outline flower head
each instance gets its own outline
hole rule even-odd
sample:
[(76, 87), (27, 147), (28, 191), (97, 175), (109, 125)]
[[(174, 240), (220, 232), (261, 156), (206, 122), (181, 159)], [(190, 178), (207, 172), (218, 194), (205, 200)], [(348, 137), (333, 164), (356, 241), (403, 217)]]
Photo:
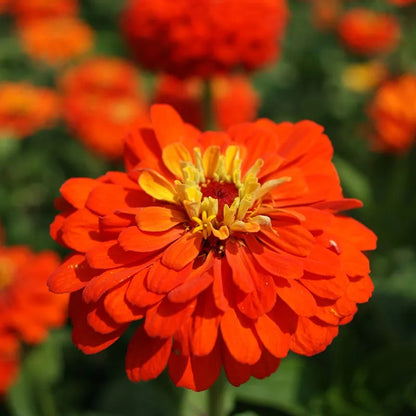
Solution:
[(46, 63), (52, 66), (58, 66), (84, 54), (92, 48), (94, 35), (92, 30), (87, 24), (75, 17), (59, 17), (55, 18), (36, 19), (24, 22), (17, 27), (24, 51), (32, 58)]
[(377, 150), (396, 153), (405, 152), (415, 143), (416, 139), (416, 76), (411, 74), (405, 74), (396, 79), (390, 80), (384, 83), (378, 90), (373, 100), (369, 105), (368, 112), (375, 131), (372, 138), (373, 146)]
[(59, 264), (58, 256), (49, 250), (36, 254), (32, 252), (25, 246), (12, 246), (8, 247), (2, 246), (0, 250), (0, 329), (6, 329), (14, 333), (25, 342), (31, 344), (36, 344), (44, 340), (50, 328), (61, 326), (66, 320), (67, 296), (52, 296), (48, 290), (46, 284), (47, 277)]
[(391, 52), (397, 45), (400, 39), (401, 31), (399, 23), (395, 16), (390, 14), (382, 13), (363, 8), (354, 8), (345, 13), (340, 19), (338, 27), (338, 32), (341, 39), (347, 49), (354, 53), (366, 55)]
[(56, 93), (50, 89), (36, 87), (28, 83), (23, 82), (17, 83), (5, 82), (0, 85), (0, 136), (9, 136), (17, 138), (22, 138), (32, 134), (42, 128), (46, 127), (54, 121), (60, 114), (60, 101)]
[(181, 78), (193, 76), (209, 77), (215, 74), (227, 72), (241, 67), (251, 71), (272, 62), (279, 54), (279, 46), (287, 20), (288, 14), (285, 0), (226, 0), (222, 1), (200, 0), (180, 0), (173, 2), (169, 0), (130, 0), (122, 16), (122, 29), (129, 45), (141, 64), (149, 69), (162, 71)]
[(29, 0), (31, 1), (23, 0), (14, 0), (11, 4), (11, 11), (20, 22), (35, 19), (75, 16), (78, 11), (78, 4), (77, 0)]
[(359, 201), (343, 198), (335, 168), (331, 163), (332, 147), (321, 126), (309, 121), (276, 124), (268, 120), (236, 125), (224, 132), (201, 132), (183, 122), (171, 106), (157, 105), (151, 109), (152, 125), (135, 131), (126, 141), (125, 158), (127, 173), (111, 172), (97, 179), (71, 178), (61, 188), (62, 197), (55, 202), (61, 211), (51, 226), (51, 234), (55, 240), (74, 251), (49, 278), (49, 287), (56, 293), (71, 293), (69, 313), (73, 324), (73, 342), (88, 355), (103, 350), (116, 341), (133, 321), (139, 324), (127, 350), (126, 367), (129, 378), (134, 381), (156, 378), (167, 365), (171, 379), (177, 385), (199, 391), (211, 386), (223, 366), (230, 382), (238, 386), (252, 377), (263, 378), (274, 372), (289, 350), (308, 356), (323, 351), (338, 333), (338, 326), (349, 322), (357, 310), (356, 303), (367, 302), (373, 288), (369, 275), (368, 259), (361, 251), (375, 248), (375, 235), (358, 222), (341, 214), (345, 210), (360, 206)]
[(109, 158), (121, 158), (123, 151), (123, 138), (128, 132), (147, 121), (148, 117), (148, 110), (141, 93), (138, 75), (134, 67), (123, 59), (102, 57), (90, 59), (66, 72), (60, 80), (60, 84), (64, 99), (64, 116), (70, 128), (81, 141), (90, 149)]

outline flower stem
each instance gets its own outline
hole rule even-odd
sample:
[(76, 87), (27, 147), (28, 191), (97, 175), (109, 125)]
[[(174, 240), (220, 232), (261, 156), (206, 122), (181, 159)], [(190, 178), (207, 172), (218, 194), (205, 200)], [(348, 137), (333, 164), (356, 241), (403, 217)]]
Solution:
[(224, 373), (222, 371), (218, 378), (208, 391), (208, 416), (226, 416), (226, 409), (225, 396), (227, 384), (227, 379)]
[(204, 81), (203, 105), (204, 113), (204, 124), (205, 122), (204, 129), (207, 130), (215, 130), (215, 121), (213, 109), (213, 105), (211, 85), (212, 84), (210, 78)]

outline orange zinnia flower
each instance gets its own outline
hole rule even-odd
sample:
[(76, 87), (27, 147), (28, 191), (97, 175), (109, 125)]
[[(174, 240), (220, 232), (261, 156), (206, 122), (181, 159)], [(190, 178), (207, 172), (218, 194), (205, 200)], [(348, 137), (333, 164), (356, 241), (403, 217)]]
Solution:
[(42, 61), (52, 66), (61, 65), (72, 59), (88, 52), (93, 46), (93, 31), (87, 24), (76, 18), (66, 17), (68, 18), (52, 18), (31, 20), (18, 26), (19, 34), (24, 49), (29, 56), (36, 60)]
[(139, 80), (137, 72), (133, 66), (122, 59), (102, 57), (91, 59), (69, 70), (59, 82), (64, 96), (64, 116), (70, 128), (81, 141), (90, 149), (109, 158), (121, 158), (123, 151), (123, 136), (133, 129), (146, 122), (148, 118), (148, 110), (141, 95)]
[[(212, 102), (212, 111), (214, 120), (219, 129), (224, 130), (234, 124), (255, 120), (259, 104), (259, 97), (246, 76), (238, 75), (231, 76), (217, 76), (212, 79), (209, 86), (211, 90)], [(168, 104), (174, 107), (185, 121), (199, 128), (204, 127), (204, 85), (201, 79), (195, 78), (182, 80), (174, 77), (165, 75), (160, 78), (156, 88), (156, 92), (154, 102)]]
[(122, 16), (122, 29), (132, 50), (142, 65), (150, 69), (166, 72), (181, 78), (193, 76), (209, 77), (214, 74), (227, 72), (242, 67), (248, 70), (253, 70), (272, 62), (279, 54), (281, 41), (288, 16), (288, 12), (285, 0), (225, 0), (221, 1), (203, 0), (178, 0), (174, 2), (170, 0), (130, 0)]
[(139, 76), (135, 67), (127, 61), (119, 58), (107, 57), (97, 57), (91, 58), (70, 69), (63, 75), (59, 81), (60, 87), (65, 95), (71, 94), (81, 94), (86, 93), (108, 97), (127, 95), (135, 95), (140, 92), (140, 87)]
[(405, 74), (397, 79), (388, 81), (380, 87), (369, 107), (368, 113), (373, 123), (375, 132), (372, 139), (375, 150), (390, 152), (406, 152), (416, 142), (416, 76), (411, 74)]
[(50, 251), (46, 251), (36, 254), (32, 253), (26, 246), (16, 246), (6, 247), (2, 246), (0, 250), (0, 328), (5, 328), (14, 333), (25, 342), (31, 344), (36, 344), (44, 340), (50, 328), (61, 326), (66, 320), (67, 296), (52, 296), (46, 285), (47, 276), (59, 265), (58, 255)]
[(338, 32), (343, 43), (353, 53), (368, 55), (366, 54), (386, 53), (391, 51), (397, 46), (401, 33), (399, 23), (395, 16), (389, 14), (381, 13), (372, 10), (361, 8), (354, 8), (347, 12), (341, 17), (338, 28)]
[(61, 188), (62, 197), (55, 202), (61, 211), (51, 226), (51, 234), (55, 240), (74, 251), (49, 278), (50, 289), (57, 293), (71, 293), (69, 311), (73, 324), (73, 341), (85, 354), (97, 353), (115, 342), (133, 321), (139, 325), (127, 349), (126, 368), (131, 381), (154, 379), (168, 366), (170, 377), (176, 385), (196, 390), (207, 389), (216, 380), (223, 365), (230, 382), (237, 386), (252, 377), (263, 378), (274, 372), (289, 350), (308, 356), (323, 351), (338, 333), (338, 326), (349, 322), (357, 310), (356, 304), (367, 301), (373, 289), (369, 275), (369, 261), (362, 251), (374, 249), (376, 239), (373, 233), (358, 222), (341, 214), (345, 210), (361, 206), (360, 201), (343, 198), (336, 170), (331, 162), (332, 147), (322, 128), (311, 121), (276, 124), (268, 120), (236, 125), (224, 132), (202, 132), (184, 123), (169, 105), (156, 105), (151, 108), (152, 126), (135, 131), (127, 140), (125, 154), (127, 173), (111, 172), (97, 179), (71, 178)]
[(0, 397), (6, 393), (9, 389), (13, 383), (17, 375), (19, 367), (19, 344), (17, 339), (15, 335), (8, 331), (0, 330)]
[(11, 4), (11, 11), (19, 21), (42, 18), (61, 17), (75, 16), (78, 11), (78, 4), (77, 0), (14, 0)]
[(52, 123), (60, 114), (60, 101), (57, 95), (53, 90), (46, 88), (39, 88), (25, 82), (15, 83), (7, 82), (0, 85), (0, 136), (4, 136), (16, 138), (22, 138), (32, 134), (38, 130), (45, 127)]

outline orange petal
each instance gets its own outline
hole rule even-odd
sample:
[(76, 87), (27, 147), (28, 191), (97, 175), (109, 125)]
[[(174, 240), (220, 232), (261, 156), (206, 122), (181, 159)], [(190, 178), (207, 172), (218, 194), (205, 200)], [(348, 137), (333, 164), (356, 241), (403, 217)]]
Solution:
[(243, 291), (247, 293), (253, 292), (255, 288), (253, 283), (252, 276), (257, 273), (254, 266), (251, 261), (247, 253), (247, 249), (238, 242), (232, 240), (228, 240), (226, 246), (226, 259), (232, 270), (232, 277), (235, 284)]
[(171, 106), (164, 104), (156, 104), (151, 107), (150, 111), (153, 128), (160, 146), (162, 149), (170, 144), (184, 140), (185, 132), (184, 122), (179, 115)]
[(351, 281), (347, 289), (347, 294), (348, 298), (358, 303), (362, 303), (367, 302), (371, 295), (374, 289), (374, 286), (372, 282), (370, 277), (368, 275), (358, 278), (350, 278)]
[(170, 377), (175, 385), (179, 387), (183, 387), (197, 391), (207, 390), (215, 381), (219, 376), (222, 365), (220, 351), (218, 347), (212, 350), (210, 354), (200, 357), (192, 355), (188, 356), (178, 355), (173, 352), (171, 354), (168, 365), (168, 369)]
[(316, 302), (313, 296), (306, 288), (296, 281), (292, 280), (287, 280), (279, 278), (275, 278), (276, 291), (280, 298), (296, 313), (301, 316), (312, 316), (315, 314), (317, 307)]
[(196, 300), (183, 304), (173, 303), (165, 298), (158, 304), (149, 309), (146, 315), (144, 327), (149, 336), (156, 337), (171, 337), (180, 327), (192, 314), (195, 308)]
[(172, 341), (170, 338), (152, 338), (147, 335), (142, 324), (133, 335), (129, 343), (126, 356), (126, 371), (129, 379), (134, 382), (143, 381), (153, 379), (159, 376), (167, 365), (169, 357), (171, 351)]
[(168, 247), (164, 252), (162, 257), (162, 261), (166, 266), (175, 270), (180, 270), (190, 263), (199, 255), (201, 247), (202, 239), (202, 233), (198, 233), (194, 234), (190, 233), (185, 233), (184, 235)]
[(146, 282), (148, 289), (153, 292), (158, 293), (166, 293), (170, 291), (184, 282), (187, 278), (191, 271), (192, 266), (190, 264), (185, 268), (179, 271), (177, 271), (166, 266), (161, 262), (157, 261), (151, 268), (148, 274)]
[(191, 156), (187, 148), (183, 144), (179, 143), (172, 143), (164, 148), (162, 154), (162, 158), (165, 165), (169, 170), (173, 174), (178, 178), (183, 179), (182, 169), (181, 162), (192, 162)]
[(220, 326), (222, 335), (225, 343), (232, 356), (241, 363), (254, 364), (260, 358), (261, 350), (258, 340), (251, 326), (246, 321), (238, 317), (235, 311), (231, 308), (229, 308), (222, 317)]
[(178, 287), (172, 290), (168, 295), (168, 299), (173, 302), (178, 303), (183, 303), (188, 301), (196, 297), (208, 287), (212, 284), (213, 280), (213, 275), (207, 272), (199, 274), (189, 279), (184, 283)]
[(113, 320), (117, 323), (129, 323), (136, 320), (143, 318), (144, 314), (144, 310), (129, 304), (126, 299), (126, 291), (129, 285), (130, 281), (125, 281), (117, 287), (113, 289), (105, 296), (104, 303), (104, 307), (106, 311)]
[(96, 272), (91, 269), (86, 262), (84, 254), (70, 254), (64, 261), (48, 278), (48, 286), (51, 291), (55, 293), (65, 293), (77, 291), (85, 286), (90, 279), (92, 279)]
[(136, 221), (139, 228), (143, 231), (151, 231), (153, 232), (166, 231), (178, 224), (189, 220), (183, 210), (180, 210), (169, 207), (161, 207), (153, 206), (151, 207), (141, 208), (136, 216)]
[(139, 307), (145, 307), (153, 305), (161, 300), (165, 295), (152, 292), (153, 291), (148, 290), (146, 280), (150, 269), (146, 268), (137, 273), (132, 279), (126, 293), (126, 298), (130, 303)]
[(121, 232), (118, 238), (121, 247), (126, 251), (140, 252), (142, 253), (153, 252), (161, 249), (165, 247), (181, 237), (184, 232), (184, 228), (180, 226), (171, 229), (167, 231), (157, 232), (142, 232), (137, 226), (133, 226), (127, 228)]
[(79, 209), (84, 208), (86, 202), (89, 194), (93, 188), (100, 183), (96, 180), (88, 178), (72, 178), (68, 180), (61, 186), (60, 191), (65, 200), (69, 202), (72, 206)]

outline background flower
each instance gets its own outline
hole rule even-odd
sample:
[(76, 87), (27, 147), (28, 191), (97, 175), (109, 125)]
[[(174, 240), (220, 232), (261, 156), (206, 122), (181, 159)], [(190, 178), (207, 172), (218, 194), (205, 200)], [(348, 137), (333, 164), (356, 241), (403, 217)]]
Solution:
[(168, 0), (130, 0), (123, 14), (121, 23), (123, 32), (132, 51), (140, 63), (145, 67), (153, 70), (166, 72), (181, 78), (192, 76), (210, 77), (215, 74), (228, 72), (241, 67), (247, 70), (253, 70), (270, 63), (278, 57), (280, 50), (280, 44), (288, 16), (288, 12), (285, 0), (229, 0), (218, 2), (206, 0), (181, 0), (174, 3)]

